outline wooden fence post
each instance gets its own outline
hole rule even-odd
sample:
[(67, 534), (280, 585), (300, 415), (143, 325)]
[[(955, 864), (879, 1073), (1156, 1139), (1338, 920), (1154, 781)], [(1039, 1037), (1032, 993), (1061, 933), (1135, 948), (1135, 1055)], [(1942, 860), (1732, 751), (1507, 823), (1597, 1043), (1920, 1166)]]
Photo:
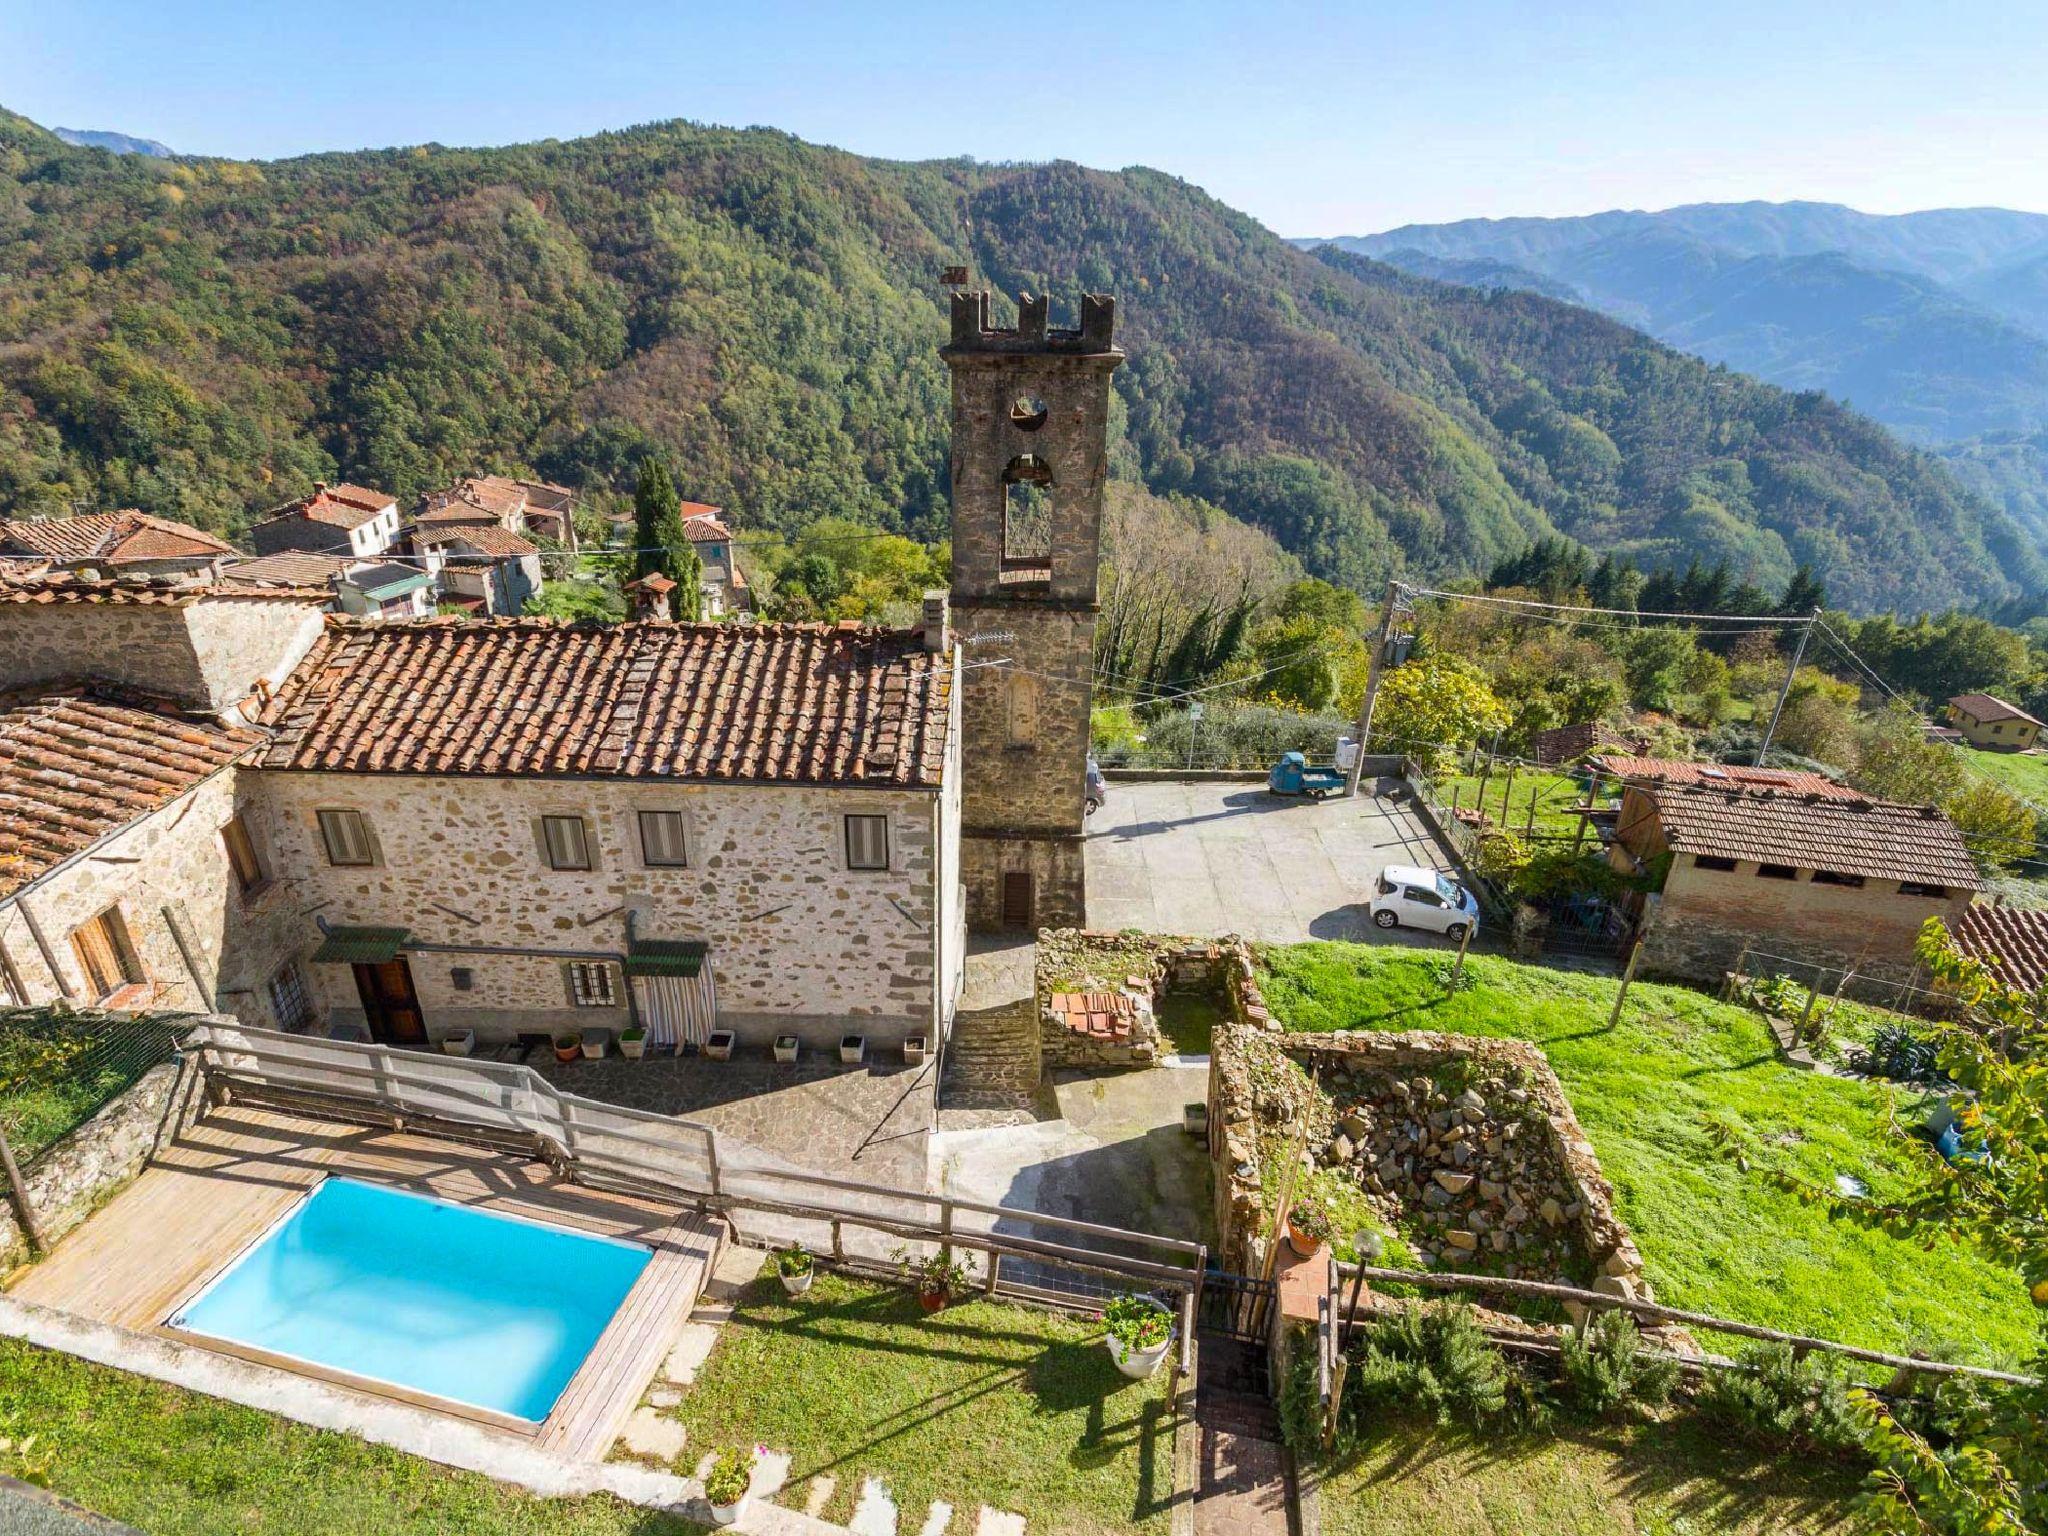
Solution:
[(1643, 942), (1639, 937), (1632, 947), (1616, 998), (1606, 1026), (1610, 1030), (1616, 1027), (1627, 994), (1637, 968)]
[(5, 1133), (0, 1131), (0, 1167), (3, 1167), (13, 1201), (29, 1244), (35, 1254), (42, 1255), (48, 1251), (38, 1217), (30, 1200), (26, 1186)]
[(1466, 923), (1460, 939), (1453, 971), (1448, 983), (1447, 994), (1454, 994), (1461, 984), (1466, 955), (1472, 932), (1472, 926)]

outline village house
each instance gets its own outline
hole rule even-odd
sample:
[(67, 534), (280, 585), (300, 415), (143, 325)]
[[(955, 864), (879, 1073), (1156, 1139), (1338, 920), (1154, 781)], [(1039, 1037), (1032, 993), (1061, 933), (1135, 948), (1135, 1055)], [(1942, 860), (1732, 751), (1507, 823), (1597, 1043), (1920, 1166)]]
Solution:
[(574, 524), (574, 492), (563, 486), (496, 475), (470, 476), (449, 487), (424, 494), (414, 510), (413, 522), (486, 520), (494, 522), (508, 532), (543, 538), (574, 552), (577, 546)]
[(1991, 695), (1980, 693), (1966, 693), (1948, 700), (1946, 712), (1951, 723), (1971, 746), (1995, 750), (2024, 751), (2036, 746), (2043, 723), (2019, 708)]
[(786, 1033), (827, 1051), (850, 1029), (882, 1049), (943, 1035), (958, 997), (965, 944), (959, 889), (959, 690), (944, 598), (934, 598), (923, 629), (436, 620), (390, 626), (324, 614), (327, 589), (88, 582), (55, 577), (0, 586), (0, 972), (16, 1000), (227, 1009), (264, 1027), (335, 1029), (421, 1045), (463, 1028), (486, 1040), (643, 1023), (655, 1045), (699, 1043), (717, 1026), (759, 1047)]
[(681, 503), (684, 531), (702, 565), (702, 614), (706, 619), (751, 609), (753, 602), (750, 587), (735, 558), (732, 532), (722, 519), (720, 507), (686, 501)]
[(436, 575), (415, 565), (300, 552), (286, 552), (260, 557), (223, 568), (219, 579), (226, 586), (254, 588), (329, 588), (333, 594), (332, 611), (363, 617), (393, 619), (425, 616), (434, 612), (438, 587)]
[(1820, 772), (1646, 757), (1622, 752), (1602, 752), (1586, 760), (1595, 773), (1626, 783), (1634, 781), (1676, 785), (1699, 785), (1851, 799), (1865, 798), (1856, 790)]
[(186, 524), (131, 509), (64, 518), (0, 520), (0, 558), (0, 565), (40, 570), (208, 579), (227, 563), (240, 558), (239, 552), (223, 539)]
[(311, 493), (271, 510), (250, 527), (250, 541), (259, 555), (296, 551), (367, 558), (389, 552), (399, 539), (399, 516), (395, 499), (382, 492), (355, 485), (316, 482)]
[(518, 615), (528, 599), (543, 589), (543, 572), (539, 549), (527, 539), (493, 521), (462, 522), (445, 520), (416, 522), (407, 529), (410, 546), (418, 566), (437, 583), (442, 601), (477, 616)]
[(1876, 801), (1838, 791), (1786, 792), (1783, 788), (1636, 780), (1625, 787), (1610, 858), (1620, 872), (1649, 879), (1657, 888), (1641, 899), (1642, 964), (1649, 973), (1714, 983), (1748, 950), (1780, 960), (1903, 978), (1915, 971), (1914, 942), (1927, 917), (1941, 917), (1953, 928), (1967, 911), (1980, 879), (1960, 832), (1936, 808)]
[(0, 989), (12, 1003), (62, 1001), (144, 1009), (228, 1010), (257, 1026), (307, 1027), (313, 1020), (304, 971), (293, 965), (305, 925), (296, 900), (274, 881), (266, 835), (250, 805), (245, 764), (267, 738), (251, 725), (267, 694), (321, 635), (324, 591), (253, 590), (57, 578), (0, 585)]

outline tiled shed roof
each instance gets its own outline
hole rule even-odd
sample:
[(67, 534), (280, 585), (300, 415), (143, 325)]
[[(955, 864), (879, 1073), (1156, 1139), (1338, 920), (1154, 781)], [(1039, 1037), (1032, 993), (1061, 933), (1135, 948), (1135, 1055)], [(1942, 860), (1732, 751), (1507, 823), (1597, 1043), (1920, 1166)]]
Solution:
[(1919, 881), (1972, 891), (1980, 886), (1976, 867), (1958, 830), (1938, 809), (1853, 798), (1720, 789), (1699, 785), (1653, 785), (1644, 789), (1656, 808), (1669, 845), (1674, 851), (1778, 864), (1884, 879)]
[(0, 894), (12, 892), (108, 834), (161, 807), (262, 740), (261, 734), (188, 717), (167, 703), (95, 683), (58, 683), (0, 693)]
[(412, 535), (416, 544), (429, 547), (457, 544), (467, 545), (486, 555), (501, 557), (521, 557), (538, 553), (538, 547), (529, 540), (495, 523), (441, 525), (416, 526)]
[(59, 519), (0, 520), (0, 545), (59, 560), (103, 560), (113, 564), (134, 560), (201, 559), (238, 553), (232, 545), (214, 535), (186, 524), (131, 509)]
[(1982, 960), (1997, 959), (2002, 961), (2001, 972), (2008, 981), (2027, 990), (2039, 989), (2048, 979), (2048, 911), (1975, 903), (1952, 928), (1952, 937), (1962, 953)]
[(220, 578), (223, 584), (232, 586), (307, 587), (323, 586), (356, 562), (351, 557), (300, 551), (283, 551), (240, 562), (224, 568)]
[(2017, 719), (2038, 725), (2043, 724), (2029, 713), (1994, 696), (1982, 693), (1966, 693), (1949, 699), (1950, 705), (1980, 723), (1988, 723), (2010, 719)]
[(456, 774), (560, 774), (935, 788), (942, 780), (951, 684), (949, 658), (925, 651), (916, 632), (819, 625), (560, 624), (544, 619), (435, 619), (383, 625), (330, 619), (327, 633), (289, 679), (263, 718), (276, 737), (260, 762), (277, 769)]
[(1644, 757), (1618, 753), (1602, 753), (1590, 759), (1593, 767), (1627, 780), (1673, 784), (1698, 784), (1795, 795), (1819, 795), (1848, 800), (1863, 800), (1861, 793), (1820, 773)]

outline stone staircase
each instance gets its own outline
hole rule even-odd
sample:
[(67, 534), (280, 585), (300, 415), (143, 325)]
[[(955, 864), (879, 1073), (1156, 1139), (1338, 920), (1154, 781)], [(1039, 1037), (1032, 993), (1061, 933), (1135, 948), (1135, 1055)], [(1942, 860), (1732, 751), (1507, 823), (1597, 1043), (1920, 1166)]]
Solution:
[(1033, 999), (1027, 998), (972, 1011), (963, 1007), (956, 1016), (953, 1033), (946, 1047), (945, 1075), (940, 1088), (941, 1107), (957, 1109), (1029, 1109), (1042, 1079), (1039, 1027)]

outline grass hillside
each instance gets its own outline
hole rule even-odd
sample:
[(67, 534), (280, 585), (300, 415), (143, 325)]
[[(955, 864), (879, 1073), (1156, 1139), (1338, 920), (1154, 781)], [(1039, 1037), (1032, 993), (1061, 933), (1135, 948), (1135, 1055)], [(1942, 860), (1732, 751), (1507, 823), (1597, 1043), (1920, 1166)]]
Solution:
[(1801, 560), (1816, 566), (1837, 601), (1858, 607), (2006, 600), (2040, 575), (2004, 517), (1869, 422), (1816, 395), (1791, 395), (1703, 365), (1587, 311), (1525, 294), (1478, 294), (1342, 255), (1310, 256), (1181, 181), (1150, 171), (867, 160), (772, 133), (664, 124), (583, 139), (475, 151), (426, 146), (259, 163), (121, 156), (69, 146), (24, 119), (0, 113), (0, 512), (133, 504), (229, 531), (314, 478), (344, 475), (405, 494), (475, 468), (531, 468), (589, 489), (623, 489), (650, 448), (670, 457), (686, 495), (727, 505), (744, 528), (791, 530), (839, 514), (938, 539), (947, 524), (942, 266), (960, 261), (995, 288), (1051, 293), (1057, 317), (1083, 288), (1115, 293), (1131, 361), (1117, 376), (1115, 473), (1161, 492), (1192, 493), (1266, 529), (1315, 574), (1369, 588), (1393, 565), (1430, 575), (1471, 573), (1553, 531), (1657, 565), (1698, 557), (1775, 589)]
[(2022, 1362), (2038, 1343), (2031, 1307), (2018, 1277), (1949, 1242), (1929, 1247), (1835, 1221), (1722, 1156), (1709, 1136), (1708, 1117), (1725, 1121), (1809, 1182), (1826, 1184), (1848, 1174), (1879, 1194), (1901, 1187), (1906, 1154), (1882, 1137), (1883, 1092), (1863, 1083), (1796, 1071), (1780, 1062), (1760, 1016), (1685, 988), (1637, 984), (1615, 1029), (1605, 1027), (1617, 982), (1487, 957), (1467, 959), (1475, 985), (1446, 998), (1443, 956), (1383, 946), (1310, 943), (1266, 949), (1260, 955), (1268, 1004), (1291, 1030), (1424, 1029), (1528, 1039), (1543, 1048), (1597, 1151), (1659, 1298), (1681, 1308), (1875, 1348), (1916, 1350), (1990, 1364)]

